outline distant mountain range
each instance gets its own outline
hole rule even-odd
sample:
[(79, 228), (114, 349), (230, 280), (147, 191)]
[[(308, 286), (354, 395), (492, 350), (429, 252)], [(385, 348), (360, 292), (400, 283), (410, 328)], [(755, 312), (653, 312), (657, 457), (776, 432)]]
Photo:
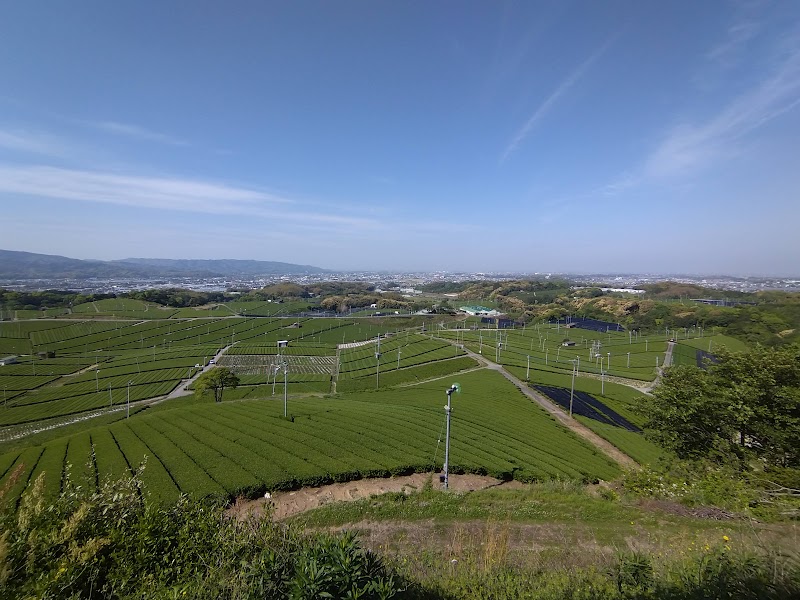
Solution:
[(6, 250), (0, 250), (0, 279), (59, 279), (124, 278), (197, 277), (250, 277), (325, 273), (330, 271), (313, 266), (269, 261), (222, 259), (218, 260), (129, 258), (120, 260), (109, 261), (72, 259), (67, 257)]

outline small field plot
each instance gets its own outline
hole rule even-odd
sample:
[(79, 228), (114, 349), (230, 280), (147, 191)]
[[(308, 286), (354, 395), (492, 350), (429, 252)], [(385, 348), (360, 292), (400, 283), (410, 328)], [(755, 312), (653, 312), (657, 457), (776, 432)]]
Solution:
[(437, 336), (455, 341), (482, 355), (486, 358), (508, 366), (521, 366), (550, 371), (572, 371), (573, 361), (579, 364), (580, 371), (599, 374), (601, 370), (614, 376), (647, 381), (654, 380), (656, 373), (656, 364), (663, 364), (667, 346), (665, 338), (636, 337), (625, 332), (601, 332), (561, 327), (549, 325), (534, 325), (525, 329), (441, 329), (436, 332)]
[(114, 316), (122, 318), (139, 319), (165, 319), (176, 313), (177, 309), (156, 304), (128, 298), (113, 298), (79, 304), (71, 309), (74, 314), (85, 315), (91, 318), (101, 316)]
[(627, 430), (616, 426), (603, 423), (596, 420), (578, 415), (577, 420), (602, 437), (640, 464), (657, 464), (659, 460), (668, 454), (662, 448), (645, 438), (643, 434)]
[(715, 349), (718, 350), (723, 347), (732, 352), (744, 352), (748, 350), (748, 344), (730, 336), (719, 334), (711, 336), (705, 336), (701, 338), (683, 339), (678, 340), (678, 345), (691, 347), (713, 353)]
[[(52, 363), (51, 368), (61, 370), (53, 376), (47, 375), (42, 382), (40, 375), (0, 376), (0, 387), (5, 382), (8, 390), (4, 400), (4, 409), (0, 411), (0, 425), (15, 425), (113, 407), (122, 403), (152, 398), (169, 393), (183, 380), (195, 375), (195, 365), (215, 354), (215, 347), (199, 346), (180, 350), (126, 351), (116, 355), (98, 354), (93, 357), (97, 360), (88, 370), (80, 357), (48, 359), (42, 363), (36, 362), (37, 373), (48, 373), (48, 363)], [(32, 364), (11, 366), (24, 368), (26, 373), (32, 369)], [(12, 391), (12, 387), (26, 390), (22, 393)]]
[(283, 394), (284, 381), (289, 385), (289, 393), (326, 393), (330, 391), (332, 378), (336, 368), (336, 356), (256, 355), (240, 355), (225, 355), (218, 361), (218, 365), (232, 370), (238, 377), (241, 385), (274, 384), (278, 386), (278, 393)]
[(573, 414), (580, 415), (599, 422), (620, 427), (629, 431), (641, 432), (640, 428), (631, 423), (612, 409), (588, 393), (564, 388), (536, 385), (534, 388), (545, 395), (565, 409), (569, 411), (571, 406)]
[(134, 383), (128, 388), (127, 384), (128, 378), (118, 378), (112, 385), (111, 389), (101, 387), (97, 392), (93, 386), (65, 386), (60, 388), (48, 387), (29, 392), (8, 400), (8, 407), (0, 412), (0, 425), (4, 426), (31, 423), (47, 419), (72, 415), (113, 407), (126, 403), (129, 389), (131, 402), (162, 396), (172, 391), (179, 383), (180, 379), (168, 379), (143, 383)]
[(427, 380), (438, 379), (448, 376), (455, 376), (463, 371), (474, 369), (478, 367), (478, 363), (470, 357), (463, 356), (407, 367), (403, 367), (379, 374), (374, 373), (356, 378), (347, 378), (339, 379), (336, 384), (336, 391), (344, 392), (374, 390), (377, 386), (381, 388), (413, 385)]
[[(377, 338), (360, 343), (355, 343), (340, 347), (338, 367), (337, 390), (365, 389), (416, 381), (432, 376), (437, 376), (467, 368), (475, 364), (473, 360), (453, 362), (453, 359), (464, 356), (464, 351), (450, 343), (437, 339), (433, 339), (417, 334), (390, 335), (381, 339), (379, 344)], [(432, 365), (442, 362), (435, 369)]]
[(10, 355), (26, 354), (30, 354), (32, 350), (32, 338), (37, 332), (45, 330), (55, 329), (69, 325), (69, 323), (46, 321), (16, 321), (14, 322), (4, 322), (0, 323), (0, 358)]
[(69, 321), (65, 322), (39, 321), (16, 321), (12, 322), (0, 322), (0, 338), (27, 338), (32, 332), (68, 326), (71, 324)]
[(238, 302), (237, 301), (225, 303), (225, 306), (235, 314), (246, 316), (265, 316), (269, 317), (278, 316), (297, 315), (303, 313), (307, 313), (311, 308), (310, 303), (306, 301), (280, 302), (258, 301)]
[(10, 355), (29, 354), (31, 350), (30, 340), (26, 338), (10, 338), (0, 338), (0, 357), (4, 357)]
[[(600, 398), (596, 396), (576, 388), (572, 401), (572, 414), (582, 423), (601, 437), (607, 440), (626, 454), (641, 464), (654, 463), (665, 454), (663, 450), (645, 438), (640, 427), (642, 417), (637, 415), (635, 424), (617, 412), (616, 408), (632, 416), (633, 410), (629, 401), (633, 395), (622, 387), (606, 383), (606, 388), (616, 399), (607, 396)], [(565, 411), (569, 411), (570, 397), (570, 389), (536, 384), (534, 388), (562, 407)], [(587, 381), (579, 382), (579, 387), (584, 387)]]
[(748, 348), (745, 343), (729, 336), (721, 335), (713, 335), (700, 338), (681, 340), (673, 345), (673, 365), (687, 365), (705, 368), (706, 364), (716, 362), (715, 351), (723, 348), (735, 352), (745, 352)]
[[(143, 479), (151, 500), (172, 500), (179, 491), (196, 496), (221, 495), (231, 498), (240, 494), (255, 497), (271, 490), (372, 476), (385, 476), (441, 468), (444, 447), (441, 439), (444, 414), (445, 389), (452, 383), (448, 380), (378, 393), (353, 394), (334, 399), (292, 399), (289, 406), (292, 419), (283, 419), (283, 401), (267, 399), (201, 404), (136, 415), (132, 418), (38, 446), (0, 456), (0, 467), (6, 467), (0, 486), (4, 484), (11, 469), (19, 468), (19, 483), (10, 499), (16, 500), (43, 456), (57, 481), (63, 469), (58, 457), (83, 467), (72, 473), (90, 485), (107, 474), (116, 474), (148, 458)], [(499, 374), (486, 370), (461, 376), (462, 392), (453, 397), (450, 464), (452, 473), (468, 472), (485, 473), (504, 479), (516, 478), (524, 481), (566, 478), (590, 481), (615, 478), (620, 472), (615, 464), (552, 419)]]
[[(593, 378), (580, 376), (575, 378), (574, 390), (585, 392), (601, 400), (604, 404), (618, 413), (627, 420), (640, 428), (644, 421), (642, 407), (646, 406), (648, 395), (629, 386), (606, 381), (603, 385), (599, 378)], [(531, 369), (529, 386), (539, 385), (563, 388), (569, 390), (573, 384), (570, 372), (542, 371)], [(523, 381), (525, 381), (526, 369), (512, 366), (506, 369)]]
[(231, 316), (233, 313), (224, 304), (212, 304), (212, 305), (196, 307), (180, 308), (169, 318), (175, 319), (194, 318), (215, 318)]

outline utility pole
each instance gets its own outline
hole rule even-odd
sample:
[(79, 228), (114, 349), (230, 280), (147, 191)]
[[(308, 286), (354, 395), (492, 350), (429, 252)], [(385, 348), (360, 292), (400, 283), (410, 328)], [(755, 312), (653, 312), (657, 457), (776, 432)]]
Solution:
[(576, 372), (576, 361), (569, 361), (573, 363), (572, 378), (569, 411), (569, 416), (572, 417), (573, 411), (574, 386)]
[(376, 391), (379, 387), (379, 375), (380, 359), (381, 355), (380, 351), (375, 353), (376, 361)]
[(284, 370), (284, 417), (287, 418), (287, 405), (288, 383), (288, 362), (284, 362), (283, 368)]
[(527, 355), (527, 362), (526, 377), (526, 381), (528, 381), (529, 383), (530, 377), (529, 379), (530, 365), (530, 355)]
[(280, 365), (276, 364), (274, 367), (273, 377), (272, 392), (272, 396), (276, 395), (275, 394), (275, 386), (277, 377), (277, 373), (278, 373), (280, 369)]
[(447, 390), (447, 405), (445, 406), (446, 420), (446, 433), (445, 456), (444, 466), (443, 485), (444, 489), (447, 490), (449, 481), (449, 460), (450, 438), (451, 412), (451, 399), (452, 393), (460, 391), (458, 384), (452, 384)]

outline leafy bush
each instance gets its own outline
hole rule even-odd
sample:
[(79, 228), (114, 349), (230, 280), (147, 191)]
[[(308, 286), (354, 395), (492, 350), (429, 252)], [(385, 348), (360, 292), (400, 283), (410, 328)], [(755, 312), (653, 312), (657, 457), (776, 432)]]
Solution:
[(269, 517), (242, 521), (225, 517), (221, 503), (196, 502), (183, 495), (174, 505), (166, 506), (145, 501), (139, 473), (131, 478), (104, 482), (96, 493), (84, 492), (67, 479), (65, 488), (52, 503), (46, 500), (43, 474), (22, 497), (18, 510), (7, 510), (0, 519), (0, 596), (5, 597), (68, 598), (115, 597), (141, 598), (164, 597), (217, 598), (321, 598), (325, 597), (379, 599), (397, 596), (401, 588), (376, 555), (362, 549), (353, 535), (303, 536), (295, 529), (273, 523)]

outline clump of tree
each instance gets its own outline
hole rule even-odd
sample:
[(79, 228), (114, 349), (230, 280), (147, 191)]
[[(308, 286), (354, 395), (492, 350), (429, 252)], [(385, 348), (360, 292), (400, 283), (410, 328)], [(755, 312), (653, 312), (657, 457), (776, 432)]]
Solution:
[(287, 298), (307, 298), (311, 296), (307, 287), (295, 283), (287, 282), (283, 282), (270, 285), (250, 292), (239, 299), (244, 300), (273, 300)]
[(332, 295), (321, 300), (319, 305), (321, 309), (341, 312), (345, 312), (351, 308), (359, 308), (368, 307), (372, 304), (377, 302), (378, 297), (373, 295), (366, 296), (364, 295), (348, 295), (344, 296)]
[(215, 402), (222, 402), (223, 394), (225, 389), (235, 389), (239, 383), (239, 378), (229, 369), (225, 367), (215, 367), (200, 375), (195, 382), (195, 395), (200, 398), (208, 392), (212, 392), (214, 396)]
[(75, 291), (63, 290), (23, 291), (9, 290), (0, 288), (0, 306), (5, 310), (37, 310), (47, 308), (59, 308), (70, 307), (74, 305), (116, 297), (114, 294), (82, 294)]
[(673, 451), (679, 458), (692, 459), (701, 458), (728, 465), (735, 463), (745, 470), (756, 464), (768, 469), (800, 469), (800, 348), (792, 345), (777, 349), (758, 346), (747, 353), (734, 353), (723, 350), (717, 354), (718, 364), (708, 364), (705, 369), (692, 366), (674, 366), (667, 371), (651, 398), (642, 399), (642, 409), (649, 417), (646, 427), (663, 446)]
[(425, 292), (436, 293), (459, 293), (471, 287), (476, 282), (463, 282), (441, 281), (434, 282), (416, 285), (417, 289)]
[(155, 289), (130, 292), (122, 296), (144, 301), (157, 303), (163, 305), (177, 308), (196, 307), (211, 303), (223, 302), (232, 298), (221, 292), (203, 292), (175, 288)]
[(319, 282), (306, 286), (307, 290), (317, 296), (344, 295), (365, 295), (374, 293), (375, 289), (374, 285), (362, 282), (353, 282), (332, 281), (328, 282)]

